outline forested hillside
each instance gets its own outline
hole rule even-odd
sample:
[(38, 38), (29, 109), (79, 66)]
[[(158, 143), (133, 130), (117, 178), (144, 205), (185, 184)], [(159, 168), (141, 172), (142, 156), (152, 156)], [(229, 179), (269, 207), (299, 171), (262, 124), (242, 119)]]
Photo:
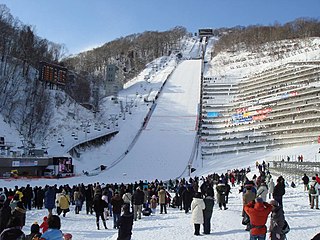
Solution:
[[(140, 73), (148, 63), (159, 57), (176, 53), (182, 48), (183, 40), (193, 36), (183, 27), (175, 27), (169, 30), (161, 32), (155, 31), (148, 31), (141, 33), (135, 33), (106, 43), (100, 47), (72, 56), (66, 56), (67, 48), (63, 44), (55, 43), (37, 36), (35, 27), (26, 25), (12, 15), (6, 5), (0, 5), (0, 113), (5, 121), (11, 125), (19, 134), (32, 142), (35, 139), (43, 139), (48, 133), (48, 127), (54, 117), (55, 109), (66, 102), (70, 105), (78, 106), (82, 103), (91, 103), (96, 98), (102, 100), (105, 96), (103, 91), (99, 91), (97, 96), (97, 89), (103, 89), (106, 73), (107, 64), (115, 64), (123, 74), (125, 84)], [(277, 45), (281, 40), (302, 39), (320, 36), (320, 24), (318, 20), (310, 19), (298, 19), (283, 25), (277, 24), (270, 26), (254, 26), (226, 28), (220, 28), (215, 31), (218, 40), (214, 46), (211, 57), (217, 56), (221, 52), (232, 52), (234, 56), (240, 51), (245, 51), (258, 53), (264, 51), (264, 55), (275, 54), (280, 57), (286, 54), (286, 50), (275, 51), (272, 47)], [(38, 80), (40, 60), (62, 65), (68, 68), (70, 73), (74, 77), (73, 81), (67, 81), (64, 88), (48, 89), (44, 83)], [(304, 46), (295, 46), (300, 43), (292, 43), (291, 48), (300, 48)], [(230, 59), (223, 59), (222, 64), (230, 63)], [(271, 46), (267, 49), (261, 48), (267, 44)]]

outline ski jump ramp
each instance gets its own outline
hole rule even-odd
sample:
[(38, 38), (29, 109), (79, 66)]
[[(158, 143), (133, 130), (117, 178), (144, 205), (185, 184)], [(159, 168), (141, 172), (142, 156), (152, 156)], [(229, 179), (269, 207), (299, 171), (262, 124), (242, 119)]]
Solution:
[[(183, 171), (188, 163), (190, 156), (192, 152), (197, 131), (200, 94), (201, 70), (201, 60), (185, 60), (179, 64), (164, 86), (156, 102), (155, 108), (147, 123), (133, 147), (120, 162), (111, 169), (113, 175), (117, 173), (123, 175), (127, 179), (141, 179), (145, 180), (164, 179), (168, 179), (178, 177)], [(138, 177), (135, 173), (139, 173)]]

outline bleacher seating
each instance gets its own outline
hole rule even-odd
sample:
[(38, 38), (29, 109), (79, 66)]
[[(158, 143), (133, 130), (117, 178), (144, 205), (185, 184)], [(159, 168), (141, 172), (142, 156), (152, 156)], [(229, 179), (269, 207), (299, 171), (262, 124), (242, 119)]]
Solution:
[(224, 76), (203, 77), (202, 87), (201, 126), (201, 152), (203, 156), (245, 151), (266, 150), (306, 144), (317, 143), (320, 132), (319, 109), (320, 103), (320, 61), (313, 61), (309, 62), (297, 62), (289, 63), (239, 79), (235, 78), (228, 79)]

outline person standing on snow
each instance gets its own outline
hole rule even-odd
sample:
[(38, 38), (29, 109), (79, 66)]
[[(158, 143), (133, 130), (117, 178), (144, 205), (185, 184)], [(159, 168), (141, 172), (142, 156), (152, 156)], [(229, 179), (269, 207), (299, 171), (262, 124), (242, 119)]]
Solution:
[(188, 213), (190, 209), (192, 200), (193, 198), (193, 191), (191, 186), (186, 186), (186, 187), (182, 194), (183, 204), (184, 204), (183, 206), (186, 214), (187, 213)]
[(277, 183), (274, 188), (273, 195), (274, 200), (275, 200), (280, 204), (278, 205), (283, 206), (283, 201), (282, 203), (283, 195), (285, 195), (285, 183), (284, 183), (285, 181), (283, 177), (281, 176), (279, 176), (277, 180)]
[(79, 214), (82, 204), (81, 197), (82, 199), (82, 193), (80, 191), (79, 187), (76, 187), (74, 193), (73, 192), (73, 197), (75, 204), (75, 214)]
[(117, 191), (116, 191), (111, 199), (111, 202), (113, 214), (113, 219), (114, 229), (118, 228), (117, 227), (117, 223), (120, 218), (121, 212), (121, 208), (124, 203), (123, 200)]
[(117, 221), (118, 232), (118, 236), (117, 240), (131, 240), (133, 221), (133, 215), (130, 211), (130, 208), (128, 204), (124, 204), (122, 208), (123, 213), (120, 217), (118, 223)]
[(157, 213), (156, 212), (156, 210), (158, 203), (157, 204), (157, 199), (156, 195), (153, 195), (150, 200), (150, 207), (152, 211), (153, 214)]
[(257, 190), (257, 194), (256, 194), (257, 196), (262, 198), (264, 202), (266, 202), (268, 191), (268, 189), (265, 182), (261, 182)]
[(268, 184), (269, 198), (270, 200), (272, 198), (274, 190), (275, 185), (272, 177), (271, 177)]
[(129, 188), (128, 187), (125, 191), (125, 192), (122, 197), (122, 198), (124, 202), (124, 204), (128, 204), (130, 208), (131, 204), (132, 198), (132, 195)]
[(106, 222), (104, 216), (104, 208), (108, 207), (107, 206), (106, 202), (103, 200), (102, 199), (101, 191), (96, 191), (93, 200), (93, 208), (96, 214), (96, 221), (97, 229), (100, 230), (99, 222), (99, 218), (101, 217), (103, 224), (105, 228), (106, 229), (107, 229)]
[(93, 208), (92, 210), (93, 200), (93, 188), (91, 184), (89, 184), (89, 185), (85, 187), (85, 194), (86, 210), (86, 214), (93, 214)]
[(269, 230), (270, 232), (270, 236), (271, 240), (284, 240), (286, 236), (283, 234), (282, 230), (285, 224), (285, 220), (284, 213), (282, 206), (279, 206), (278, 202), (275, 200), (271, 200), (270, 203), (271, 207), (272, 205), (272, 210), (270, 224)]
[(204, 223), (203, 211), (205, 208), (205, 203), (201, 197), (201, 193), (200, 192), (196, 192), (194, 197), (191, 203), (192, 221), (193, 222), (195, 231), (194, 230), (194, 235), (200, 235), (200, 225)]
[(245, 225), (246, 225), (246, 231), (250, 231), (250, 219), (249, 215), (245, 212), (244, 207), (251, 202), (255, 200), (256, 196), (256, 192), (257, 191), (253, 190), (254, 186), (253, 184), (249, 184), (249, 183), (244, 186), (245, 188), (245, 190), (243, 196), (243, 205), (242, 218), (243, 216), (242, 224)]
[(203, 211), (204, 222), (203, 225), (204, 230), (204, 234), (210, 234), (211, 224), (211, 219), (213, 211), (214, 203), (214, 193), (212, 188), (208, 187), (207, 191), (205, 191), (205, 197), (203, 200), (205, 204), (205, 208)]
[(45, 193), (44, 201), (45, 205), (45, 208), (49, 210), (48, 211), (49, 215), (52, 215), (52, 209), (55, 208), (55, 204), (56, 194), (55, 188), (53, 186), (49, 186), (46, 192)]
[[(67, 194), (64, 188), (60, 194), (58, 194), (57, 201), (57, 212), (59, 216), (63, 211), (63, 217), (66, 217), (66, 213), (70, 211), (69, 206), (70, 208), (70, 199), (69, 194)], [(59, 213), (58, 210), (58, 209), (60, 209)]]
[(267, 228), (265, 224), (266, 224), (268, 216), (272, 210), (272, 206), (269, 203), (263, 202), (262, 198), (257, 198), (256, 201), (253, 201), (244, 206), (244, 209), (250, 218), (250, 227), (251, 225), (250, 234), (250, 240), (265, 240), (266, 238)]
[(222, 206), (224, 207), (224, 211), (225, 210), (229, 209), (226, 206), (226, 196), (227, 188), (226, 186), (221, 179), (218, 181), (218, 185), (216, 186), (217, 196), (217, 202), (218, 200), (220, 210), (222, 210)]
[(134, 221), (135, 221), (138, 219), (136, 218), (141, 219), (142, 209), (142, 208), (144, 201), (144, 193), (141, 189), (140, 187), (137, 187), (135, 192), (134, 193), (132, 197), (132, 201), (134, 212)]
[(318, 197), (319, 199), (319, 184), (317, 182), (315, 177), (312, 177), (312, 179), (310, 183), (309, 190), (309, 194), (310, 208), (313, 209), (314, 207), (314, 205), (316, 205), (316, 209), (319, 209), (318, 202), (319, 202)]
[(302, 179), (304, 186), (304, 191), (307, 191), (308, 190), (308, 186), (309, 182), (310, 181), (308, 175), (307, 177), (306, 172), (302, 178)]
[(162, 186), (158, 192), (159, 201), (160, 207), (160, 214), (164, 214), (163, 213), (167, 214), (166, 198), (166, 191), (163, 186)]

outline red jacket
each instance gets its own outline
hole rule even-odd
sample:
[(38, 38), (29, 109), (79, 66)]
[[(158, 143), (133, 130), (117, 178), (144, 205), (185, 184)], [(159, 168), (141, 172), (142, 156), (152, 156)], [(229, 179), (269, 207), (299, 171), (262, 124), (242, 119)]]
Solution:
[(43, 219), (43, 221), (41, 225), (40, 224), (40, 228), (42, 228), (42, 233), (45, 233), (48, 229), (49, 227), (47, 222), (47, 218), (46, 215)]
[(318, 184), (319, 183), (320, 185), (320, 180), (319, 176), (316, 176), (316, 180)]
[(251, 235), (261, 235), (266, 234), (267, 230), (267, 229), (265, 225), (267, 221), (268, 216), (272, 210), (272, 206), (266, 202), (262, 203), (256, 202), (257, 203), (251, 202), (244, 206), (244, 209), (249, 216), (250, 218), (251, 229), (250, 231)]

